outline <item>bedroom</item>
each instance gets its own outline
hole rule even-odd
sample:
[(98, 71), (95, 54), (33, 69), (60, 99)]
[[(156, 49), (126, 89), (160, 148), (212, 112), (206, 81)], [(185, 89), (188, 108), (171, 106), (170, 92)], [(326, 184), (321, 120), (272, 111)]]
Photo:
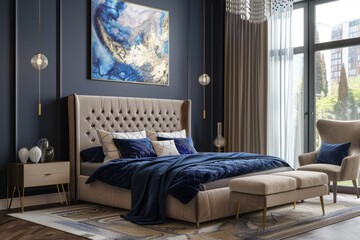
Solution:
[[(202, 118), (203, 87), (197, 81), (199, 75), (203, 73), (202, 2), (198, 0), (152, 1), (130, 1), (139, 4), (169, 11), (170, 15), (170, 57), (169, 66), (170, 82), (169, 86), (162, 86), (95, 81), (90, 80), (91, 40), (90, 21), (91, 1), (72, 1), (66, 0), (58, 1), (42, 0), (42, 45), (38, 46), (37, 31), (37, 19), (38, 1), (2, 1), (1, 16), (1, 30), (7, 37), (1, 37), (2, 48), (0, 58), (4, 71), (1, 72), (1, 101), (3, 112), (1, 120), (6, 141), (1, 142), (1, 199), (6, 199), (6, 167), (9, 162), (14, 162), (19, 148), (25, 146), (30, 149), (41, 138), (46, 137), (55, 149), (55, 159), (69, 159), (69, 141), (66, 97), (72, 94), (150, 98), (177, 99), (192, 99), (192, 118), (191, 135), (198, 151), (217, 151), (212, 142), (216, 135), (216, 123), (223, 121), (224, 103), (223, 99), (224, 45), (224, 1), (207, 1), (206, 22), (206, 60), (206, 71), (211, 77), (211, 84), (205, 87), (207, 118)], [(31, 66), (30, 59), (40, 46), (49, 59), (49, 65), (42, 73), (42, 117), (37, 115), (38, 91), (37, 73)], [(58, 202), (57, 190), (53, 187), (27, 189), (25, 195), (30, 197), (24, 201), (36, 203)], [(6, 209), (6, 201), (1, 200), (2, 209)], [(211, 6), (213, 6), (213, 23), (211, 19)], [(212, 22), (214, 32), (209, 31)], [(14, 207), (19, 203), (14, 199)]]

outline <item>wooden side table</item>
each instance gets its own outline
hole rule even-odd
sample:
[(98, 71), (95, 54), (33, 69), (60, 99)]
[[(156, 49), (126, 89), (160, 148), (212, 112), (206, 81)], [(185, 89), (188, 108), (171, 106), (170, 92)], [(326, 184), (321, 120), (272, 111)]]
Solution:
[(8, 170), (7, 199), (9, 199), (9, 191), (12, 186), (12, 191), (10, 203), (8, 205), (8, 210), (10, 210), (12, 203), (13, 198), (16, 191), (17, 190), (21, 207), (21, 212), (24, 212), (24, 199), (25, 188), (32, 187), (36, 187), (52, 185), (56, 185), (60, 200), (63, 205), (62, 195), (64, 195), (66, 205), (70, 204), (64, 188), (64, 184), (67, 184), (68, 188), (68, 193), (70, 197), (70, 189), (69, 187), (70, 183), (70, 161), (52, 161), (54, 162), (38, 163), (37, 164), (31, 163), (24, 164), (22, 163), (10, 163), (8, 166)]

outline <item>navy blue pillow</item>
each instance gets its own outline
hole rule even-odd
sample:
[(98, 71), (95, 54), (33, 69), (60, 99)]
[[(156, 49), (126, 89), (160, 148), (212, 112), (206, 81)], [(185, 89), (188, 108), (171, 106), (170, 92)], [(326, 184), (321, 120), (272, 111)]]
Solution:
[(136, 158), (151, 157), (155, 157), (157, 156), (154, 149), (153, 149), (151, 141), (147, 138), (141, 139), (115, 139), (114, 137), (113, 141), (121, 154), (123, 158)]
[(330, 144), (323, 142), (321, 145), (318, 157), (317, 158), (315, 163), (323, 163), (337, 165), (341, 165), (343, 159), (347, 156), (348, 156), (348, 152), (351, 144), (351, 142), (344, 143), (338, 144)]
[(195, 150), (193, 141), (191, 137), (183, 138), (174, 138), (160, 137), (158, 136), (157, 138), (159, 141), (174, 140), (176, 148), (181, 155), (184, 154), (194, 154), (198, 152)]
[(81, 157), (84, 162), (103, 162), (105, 157), (103, 150), (101, 146), (96, 146), (98, 147), (93, 147), (85, 149), (80, 152)]

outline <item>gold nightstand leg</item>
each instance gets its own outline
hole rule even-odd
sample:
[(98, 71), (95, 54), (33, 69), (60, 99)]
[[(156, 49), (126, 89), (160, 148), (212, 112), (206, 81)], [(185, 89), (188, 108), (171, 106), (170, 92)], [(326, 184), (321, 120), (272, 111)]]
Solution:
[(12, 203), (13, 199), (16, 189), (16, 187), (13, 187), (13, 189), (10, 202), (8, 206), (8, 210), (12, 209), (11, 208)]
[(71, 198), (70, 189), (70, 185), (68, 182), (67, 186), (68, 190), (67, 194), (69, 206), (71, 203)]
[(20, 194), (20, 189), (21, 188), (17, 187), (17, 191), (19, 196), (20, 206), (21, 204), (21, 211), (23, 214), (24, 210), (23, 200), (24, 194), (24, 187), (22, 190), (23, 195)]
[(6, 201), (6, 205), (8, 209), (9, 203), (9, 185), (7, 185), (7, 190)]
[(63, 204), (63, 202), (61, 194), (58, 183), (57, 185), (56, 185), (59, 196), (61, 204)]
[(63, 195), (64, 193), (65, 201), (66, 205), (70, 205), (68, 203), (67, 197), (67, 193), (66, 195), (65, 189), (63, 184), (61, 184)]
[(21, 196), (22, 204), (22, 212), (24, 212), (24, 203), (25, 191), (25, 187), (23, 187), (22, 190), (22, 198)]

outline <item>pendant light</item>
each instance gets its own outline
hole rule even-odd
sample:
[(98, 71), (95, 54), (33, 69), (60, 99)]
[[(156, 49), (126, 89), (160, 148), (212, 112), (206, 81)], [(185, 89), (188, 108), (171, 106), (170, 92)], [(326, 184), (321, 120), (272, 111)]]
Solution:
[[(40, 117), (42, 113), (41, 102), (41, 70), (42, 70), (46, 68), (48, 64), (48, 60), (46, 56), (42, 53), (36, 53), (31, 59), (31, 63), (33, 67), (37, 70), (38, 70), (38, 114)], [(41, 45), (41, 0), (38, 0), (38, 41), (40, 47)]]
[(205, 55), (206, 49), (205, 41), (206, 37), (206, 23), (205, 25), (206, 17), (206, 4), (205, 0), (203, 0), (203, 74), (201, 74), (198, 80), (199, 82), (203, 87), (203, 119), (206, 119), (206, 103), (205, 90), (205, 86), (209, 84), (210, 82), (210, 77), (205, 73), (206, 63), (206, 53)]

